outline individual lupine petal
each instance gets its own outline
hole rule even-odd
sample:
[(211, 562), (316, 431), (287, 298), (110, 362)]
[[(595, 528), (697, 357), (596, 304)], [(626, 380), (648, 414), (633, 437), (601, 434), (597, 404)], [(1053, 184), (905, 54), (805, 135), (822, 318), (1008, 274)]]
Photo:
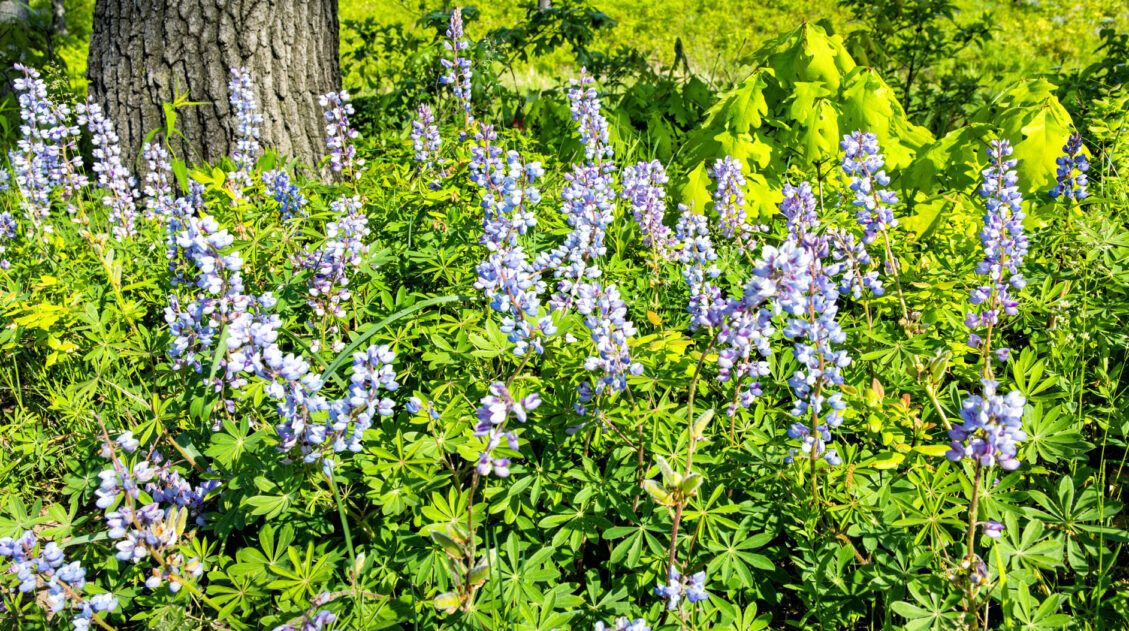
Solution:
[(691, 603), (697, 603), (706, 599), (710, 596), (705, 590), (706, 573), (703, 570), (692, 575), (689, 579), (686, 590), (686, 598)]
[(1088, 197), (1088, 178), (1089, 162), (1082, 150), (1083, 146), (1082, 137), (1079, 132), (1073, 132), (1063, 148), (1063, 155), (1056, 159), (1056, 185), (1049, 193), (1051, 197), (1057, 198), (1062, 197), (1069, 201), (1082, 200)]
[(242, 189), (252, 185), (251, 173), (262, 150), (259, 143), (263, 118), (258, 109), (258, 104), (254, 95), (251, 73), (247, 68), (232, 68), (230, 72), (229, 91), (229, 99), (235, 123), (235, 139), (232, 157), (237, 170), (231, 174), (231, 179), (236, 186), (236, 195), (242, 195)]
[(119, 448), (126, 453), (133, 453), (139, 448), (139, 441), (134, 438), (132, 431), (126, 431), (119, 435), (115, 442), (118, 448)]
[(999, 539), (1002, 535), (1005, 529), (1004, 525), (998, 521), (988, 520), (989, 521), (979, 523), (983, 528), (985, 536), (992, 539)]

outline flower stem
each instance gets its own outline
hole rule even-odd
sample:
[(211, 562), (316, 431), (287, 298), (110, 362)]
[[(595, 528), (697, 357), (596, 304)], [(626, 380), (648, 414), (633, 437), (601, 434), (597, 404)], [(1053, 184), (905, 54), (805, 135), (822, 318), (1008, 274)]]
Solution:
[(975, 598), (975, 586), (972, 580), (972, 573), (976, 563), (975, 544), (978, 508), (983, 467), (977, 459), (975, 466), (975, 473), (973, 479), (973, 486), (968, 515), (968, 526), (966, 539), (967, 550), (965, 559), (968, 564), (969, 574), (967, 581), (967, 586), (965, 607), (967, 616), (971, 618), (968, 622), (970, 629), (977, 629)]
[(352, 560), (352, 566), (349, 572), (354, 594), (355, 604), (358, 614), (358, 621), (363, 623), (364, 617), (364, 610), (363, 597), (357, 587), (357, 556), (353, 544), (349, 524), (343, 499), (332, 475), (327, 476), (339, 514), (347, 550)]
[(882, 230), (884, 242), (884, 248), (886, 256), (887, 266), (893, 276), (903, 316), (905, 326), (909, 326), (909, 314), (907, 305), (905, 301), (902, 285), (899, 272), (899, 265), (897, 259), (894, 257), (888, 232), (886, 230)]
[[(697, 383), (700, 377), (706, 358), (712, 350), (717, 341), (720, 334), (720, 329), (714, 333), (710, 342), (699, 358), (693, 376), (689, 385), (689, 391), (687, 409), (687, 419), (689, 434), (685, 472), (687, 476), (691, 473), (693, 457), (697, 441), (694, 429), (694, 405)], [(670, 541), (670, 547), (668, 553), (668, 567), (673, 567), (676, 561), (677, 551), (677, 536), (686, 499), (679, 490), (676, 501)]]

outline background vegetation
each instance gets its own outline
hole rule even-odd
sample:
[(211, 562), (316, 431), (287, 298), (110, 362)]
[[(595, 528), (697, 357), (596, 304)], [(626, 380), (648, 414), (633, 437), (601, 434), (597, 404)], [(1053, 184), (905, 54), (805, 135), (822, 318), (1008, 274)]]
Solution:
[[(627, 200), (617, 201), (600, 264), (603, 282), (617, 286), (635, 327), (630, 356), (644, 367), (623, 393), (597, 399), (599, 414), (576, 413), (591, 343), (583, 315), (563, 309), (543, 354), (518, 357), (476, 281), (484, 257), (482, 190), (470, 180), (474, 131), (440, 77), (450, 11), (439, 3), (342, 2), (342, 65), (366, 169), (356, 179), (294, 164), (266, 149), (238, 201), (231, 185), (235, 164), (171, 164), (176, 197), (199, 191), (196, 214), (211, 214), (233, 237), (223, 253), (241, 253), (247, 294), (275, 293), (283, 350), (304, 356), (333, 399), (346, 393), (352, 351), (383, 343), (396, 353), (396, 412), (376, 419), (359, 452), (344, 454), (333, 476), (279, 448), (279, 414), (263, 379), (215, 389), (231, 349), (211, 347), (194, 370), (177, 370), (170, 356), (169, 295), (191, 301), (193, 286), (175, 283), (166, 258), (166, 225), (142, 221), (137, 236), (115, 241), (99, 191), (82, 192), (77, 215), (55, 196), (53, 236), (6, 241), (0, 300), (0, 538), (32, 530), (86, 567), (86, 596), (110, 591), (120, 605), (103, 619), (117, 628), (251, 628), (311, 624), (322, 609), (337, 618), (324, 628), (586, 628), (624, 616), (656, 628), (1120, 629), (1129, 625), (1124, 496), (1129, 429), (1124, 378), (1129, 322), (1129, 120), (1127, 8), (1115, 1), (991, 3), (930, 0), (753, 5), (746, 2), (608, 2), (466, 7), (474, 116), (497, 129), (501, 144), (544, 166), (536, 226), (521, 241), (531, 254), (555, 249), (572, 229), (561, 212), (565, 174), (586, 161), (566, 93), (583, 66), (595, 76), (621, 188), (624, 166), (657, 158), (669, 172), (667, 223), (673, 229), (680, 201), (717, 222), (715, 160), (733, 155), (742, 168), (749, 221), (768, 226), (758, 241), (779, 246), (790, 234), (779, 209), (785, 183), (813, 182), (824, 226), (857, 231), (839, 140), (857, 129), (876, 134), (899, 201), (891, 255), (901, 270), (899, 289), (871, 247), (888, 292), (841, 299), (839, 316), (854, 363), (846, 370), (844, 422), (833, 441), (843, 465), (787, 464), (793, 395), (788, 380), (798, 366), (789, 342), (777, 335), (760, 399), (729, 417), (733, 385), (720, 380), (710, 331), (691, 327), (684, 262), (659, 260), (645, 244)], [(943, 457), (965, 400), (981, 390), (982, 357), (968, 346), (964, 317), (980, 260), (984, 202), (978, 192), (990, 139), (1012, 142), (1030, 243), (1019, 310), (998, 333), (1013, 355), (996, 369), (1001, 391), (1017, 390), (1026, 400), (1018, 471), (992, 470), (982, 489), (972, 466)], [(181, 529), (178, 554), (201, 561), (205, 570), (177, 592), (143, 587), (151, 567), (117, 560), (97, 501), (102, 444), (127, 429), (144, 445), (131, 459), (159, 450), (185, 480), (220, 482)], [(335, 238), (328, 223), (342, 220), (339, 201), (358, 194), (371, 232), (350, 276), (343, 316), (327, 318), (309, 305), (312, 272), (300, 262)], [(6, 58), (44, 68), (53, 100), (80, 102), (89, 2), (68, 2), (68, 34), (47, 46), (46, 31), (29, 31), (3, 51)], [(542, 400), (521, 425), (508, 478), (479, 477), (476, 407), (498, 381)], [(1077, 202), (1051, 196), (1064, 143), (1080, 131), (1090, 163), (1090, 197)], [(8, 576), (0, 578), (4, 622), (19, 628), (67, 628), (69, 616), (48, 614)], [(667, 610), (654, 586), (665, 583), (672, 550), (687, 575), (705, 571), (708, 600)], [(440, 172), (415, 160), (411, 123), (421, 103), (433, 106), (444, 142)], [(739, 296), (756, 260), (713, 227), (722, 292)], [(309, 203), (299, 221), (283, 221), (278, 196), (261, 175), (280, 168), (290, 174)], [(962, 565), (973, 487), (980, 490), (973, 522), (999, 521), (1005, 532), (977, 546), (984, 570)], [(19, 135), (15, 99), (6, 95), (3, 142), (13, 148)], [(700, 490), (670, 499), (684, 471), (702, 474)], [(21, 218), (19, 193), (0, 192), (0, 209)], [(145, 161), (127, 155), (126, 164), (143, 174)]]

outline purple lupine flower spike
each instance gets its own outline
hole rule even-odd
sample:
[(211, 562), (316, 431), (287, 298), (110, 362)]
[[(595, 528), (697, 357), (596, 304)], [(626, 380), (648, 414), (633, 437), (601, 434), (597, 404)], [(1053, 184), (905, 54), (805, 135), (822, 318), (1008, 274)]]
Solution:
[(625, 168), (622, 177), (623, 190), (621, 196), (630, 203), (634, 218), (643, 233), (643, 243), (654, 250), (660, 260), (672, 260), (677, 243), (669, 227), (663, 223), (666, 209), (666, 191), (665, 186), (669, 180), (662, 163), (657, 160), (650, 162), (641, 162)]
[(135, 200), (140, 196), (135, 187), (135, 180), (122, 162), (119, 140), (112, 122), (105, 117), (100, 106), (90, 97), (86, 102), (78, 107), (79, 123), (85, 125), (90, 133), (94, 160), (93, 169), (97, 175), (97, 183), (106, 192), (101, 201), (110, 211), (110, 221), (113, 234), (118, 241), (134, 235), (136, 231), (137, 210)]
[(53, 103), (48, 96), (47, 87), (37, 70), (16, 63), (14, 69), (21, 74), (13, 82), (19, 104), (21, 137), (9, 154), (14, 176), (13, 181), (15, 187), (20, 193), (20, 204), (31, 227), (45, 234), (53, 233), (53, 227), (45, 221), (51, 216), (51, 193), (60, 189), (66, 198), (72, 197), (88, 183), (81, 171), (82, 161), (77, 146), (79, 127), (70, 123), (70, 109), (66, 105)]
[(890, 183), (890, 179), (884, 170), (885, 163), (875, 134), (859, 131), (843, 136), (840, 146), (844, 151), (842, 166), (844, 171), (850, 178), (849, 189), (854, 192), (853, 204), (858, 208), (857, 221), (864, 229), (863, 243), (868, 244), (873, 242), (879, 234), (898, 225), (892, 207), (898, 203), (897, 194), (886, 188)]
[(693, 605), (706, 599), (710, 596), (705, 590), (706, 575), (704, 571), (696, 573), (688, 577), (682, 575), (673, 564), (669, 569), (667, 583), (658, 585), (654, 590), (655, 594), (667, 601), (667, 610), (672, 611), (677, 610), (683, 597)]
[(176, 200), (174, 194), (172, 180), (172, 168), (171, 159), (167, 149), (158, 141), (147, 143), (143, 149), (143, 158), (146, 164), (144, 195), (145, 219), (166, 222), (176, 213)]
[(448, 28), (445, 33), (444, 47), (451, 55), (450, 59), (444, 57), (441, 62), (446, 72), (440, 77), (440, 82), (449, 86), (456, 101), (464, 112), (464, 119), (465, 127), (469, 128), (474, 120), (471, 107), (473, 71), (470, 58), (463, 56), (463, 51), (469, 48), (469, 43), (465, 38), (461, 8), (455, 8), (452, 12)]
[(478, 421), (474, 429), (475, 435), (486, 439), (478, 460), (476, 469), (479, 475), (486, 476), (492, 474), (498, 477), (509, 477), (510, 459), (496, 456), (495, 451), (504, 442), (510, 450), (518, 451), (520, 444), (517, 435), (512, 431), (506, 429), (506, 425), (511, 416), (520, 422), (527, 422), (528, 412), (540, 406), (540, 397), (534, 393), (520, 399), (515, 398), (505, 384), (500, 382), (490, 385), (489, 394), (482, 398), (476, 413)]
[(230, 177), (236, 188), (236, 194), (241, 195), (242, 189), (252, 185), (251, 172), (261, 152), (260, 140), (263, 118), (258, 108), (258, 104), (254, 94), (251, 74), (247, 68), (232, 68), (230, 72), (229, 91), (229, 99), (235, 122), (235, 140), (232, 158), (237, 169)]
[(719, 325), (724, 313), (725, 305), (719, 287), (711, 281), (720, 275), (720, 271), (714, 263), (718, 259), (709, 234), (707, 219), (702, 215), (697, 214), (684, 205), (680, 205), (681, 214), (676, 229), (676, 237), (681, 246), (679, 253), (679, 259), (683, 266), (683, 276), (690, 290), (690, 298), (688, 310), (691, 315), (690, 329), (695, 330), (702, 327), (711, 328)]
[(985, 378), (981, 395), (971, 395), (963, 401), (961, 414), (962, 424), (953, 427), (949, 432), (952, 442), (946, 456), (955, 463), (968, 457), (984, 467), (999, 465), (1004, 470), (1015, 470), (1020, 464), (1018, 457), (1018, 445), (1027, 437), (1021, 426), (1026, 400), (1018, 391), (1014, 390), (1005, 395), (998, 395), (996, 382)]
[(344, 306), (351, 298), (349, 288), (349, 271), (359, 269), (368, 250), (364, 240), (371, 233), (359, 196), (341, 197), (330, 204), (336, 218), (326, 225), (326, 240), (316, 248), (308, 248), (298, 263), (299, 267), (310, 271), (307, 287), (309, 298), (307, 302), (317, 315), (341, 318), (345, 316)]
[(11, 559), (8, 572), (19, 579), (18, 592), (25, 594), (33, 594), (39, 590), (41, 583), (45, 588), (45, 604), (52, 614), (72, 613), (71, 623), (76, 630), (82, 631), (89, 628), (90, 622), (94, 616), (115, 610), (119, 603), (113, 594), (105, 593), (87, 597), (83, 595), (86, 579), (86, 570), (79, 561), (68, 562), (64, 552), (53, 540), (41, 545), (39, 538), (29, 529), (18, 538), (0, 537), (0, 558)]
[(578, 312), (585, 317), (584, 324), (589, 330), (597, 353), (588, 357), (585, 364), (587, 370), (603, 374), (596, 382), (594, 393), (599, 394), (605, 390), (621, 391), (627, 388), (626, 378), (628, 374), (637, 375), (642, 374), (642, 365), (631, 361), (628, 341), (636, 332), (634, 325), (626, 318), (627, 308), (614, 284), (605, 288), (599, 283), (582, 285), (576, 305)]
[(517, 152), (506, 152), (504, 160), (491, 125), (482, 125), (476, 135), (477, 144), (471, 148), (471, 180), (483, 190), (483, 242), (488, 250), (487, 258), (477, 265), (476, 288), (484, 291), (492, 309), (504, 315), (501, 327), (515, 347), (514, 354), (523, 355), (531, 348), (539, 354), (543, 351), (541, 337), (555, 334), (555, 326), (548, 314), (542, 314), (541, 299), (547, 284), (541, 280), (541, 269), (531, 263), (519, 242), (519, 237), (537, 224), (533, 208), (542, 199), (535, 183), (544, 174), (539, 162), (524, 163)]
[[(790, 236), (780, 250), (773, 253), (773, 260), (767, 259), (754, 270), (759, 275), (780, 273), (780, 281), (774, 282), (759, 281), (752, 289), (756, 291), (772, 289), (777, 307), (789, 316), (783, 332), (786, 337), (795, 341), (793, 353), (801, 366), (788, 381), (796, 397), (791, 415), (798, 419), (787, 432), (790, 438), (802, 440), (802, 456), (820, 456), (832, 466), (842, 462), (835, 449), (826, 449), (831, 430), (840, 426), (845, 403), (837, 388), (844, 384), (843, 369), (850, 364), (851, 358), (845, 349), (835, 347), (844, 343), (847, 338), (837, 320), (839, 285), (835, 279), (842, 274), (844, 263), (831, 258), (830, 236), (816, 233), (820, 223), (810, 185), (805, 182), (797, 187), (786, 185), (781, 210), (788, 221)], [(785, 461), (790, 462), (796, 457), (794, 451)], [(782, 264), (787, 267), (786, 271), (776, 272)]]
[(330, 169), (334, 174), (355, 179), (360, 177), (364, 161), (356, 155), (355, 141), (359, 136), (359, 132), (351, 126), (349, 117), (355, 113), (348, 91), (325, 93), (319, 97), (319, 103), (324, 109), (325, 130)]
[(987, 277), (986, 282), (971, 291), (970, 301), (974, 308), (966, 315), (966, 324), (974, 333), (981, 328), (994, 326), (999, 323), (1003, 315), (1015, 315), (1018, 311), (1018, 302), (1012, 292), (1027, 285), (1021, 270), (1028, 248), (1028, 241), (1023, 224), (1022, 196), (1018, 188), (1018, 176), (1015, 170), (1017, 161), (1009, 158), (1013, 150), (1007, 140), (995, 140), (988, 149), (989, 165), (983, 172), (984, 180), (979, 191), (986, 204), (984, 225), (979, 234), (984, 256), (976, 269), (977, 274)]
[(1083, 147), (1082, 137), (1079, 132), (1073, 132), (1063, 148), (1063, 155), (1056, 159), (1057, 168), (1056, 173), (1057, 184), (1049, 193), (1051, 197), (1057, 198), (1062, 197), (1069, 201), (1082, 200), (1088, 197), (1088, 179), (1089, 161), (1082, 151)]
[(606, 254), (606, 231), (613, 221), (616, 195), (614, 188), (614, 153), (608, 141), (608, 124), (601, 112), (600, 102), (591, 77), (583, 69), (581, 79), (574, 82), (568, 93), (572, 116), (585, 149), (586, 163), (572, 165), (571, 172), (565, 176), (566, 183), (561, 193), (566, 220), (571, 229), (564, 242), (552, 251), (542, 253), (537, 259), (537, 267), (541, 269), (553, 269), (558, 287), (548, 303), (555, 312), (573, 307), (582, 285), (592, 282), (602, 274), (597, 261)]
[(442, 160), (439, 154), (442, 144), (442, 140), (431, 108), (425, 104), (421, 104), (412, 123), (411, 135), (415, 160), (423, 165), (423, 170), (430, 172), (440, 165)]
[(726, 237), (736, 239), (739, 247), (744, 250), (750, 247), (748, 241), (751, 233), (756, 229), (748, 223), (744, 190), (746, 183), (740, 162), (730, 155), (716, 161), (709, 171), (709, 175), (716, 183), (716, 189), (713, 196), (714, 209), (719, 216), (720, 225)]
[(305, 211), (308, 201), (297, 184), (291, 178), (287, 172), (280, 169), (265, 172), (261, 177), (268, 193), (274, 201), (278, 203), (280, 216), (283, 222), (289, 222), (298, 217), (305, 216)]

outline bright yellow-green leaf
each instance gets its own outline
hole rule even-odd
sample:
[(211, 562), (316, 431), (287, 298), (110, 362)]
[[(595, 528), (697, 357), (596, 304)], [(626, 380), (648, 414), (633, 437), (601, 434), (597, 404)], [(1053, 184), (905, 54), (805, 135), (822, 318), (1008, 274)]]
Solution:
[(700, 212), (704, 210), (712, 200), (710, 189), (710, 180), (707, 169), (707, 164), (703, 161), (689, 173), (687, 180), (681, 191), (681, 197), (684, 204)]
[(804, 133), (800, 140), (806, 162), (813, 164), (826, 161), (834, 158), (837, 151), (840, 137), (838, 123), (838, 113), (830, 101), (826, 99), (818, 99), (802, 124)]
[(942, 217), (946, 215), (946, 209), (952, 210), (953, 202), (942, 197), (938, 197), (924, 202), (919, 202), (914, 205), (914, 214), (899, 221), (906, 229), (914, 233), (918, 240), (925, 239), (930, 235), (940, 226)]
[(887, 451), (879, 454), (871, 461), (865, 465), (876, 469), (885, 470), (895, 468), (905, 460), (905, 455), (901, 453)]
[(943, 456), (950, 449), (949, 445), (917, 445), (912, 449), (917, 452), (933, 457)]
[(48, 345), (51, 349), (62, 352), (70, 352), (78, 348), (76, 345), (70, 342), (60, 340), (59, 338), (51, 334), (48, 338)]
[(1063, 107), (1057, 101), (1048, 99), (1030, 117), (1021, 129), (1022, 139), (1015, 143), (1014, 156), (1018, 161), (1017, 168), (1020, 178), (1020, 188), (1026, 192), (1043, 191), (1052, 187), (1056, 180), (1056, 159), (1071, 132), (1073, 125)]
[(33, 306), (25, 310), (23, 315), (12, 320), (19, 326), (22, 326), (34, 329), (48, 330), (66, 313), (66, 309), (63, 307), (44, 302)]
[(792, 101), (788, 111), (791, 118), (798, 121), (806, 120), (819, 99), (829, 96), (831, 93), (823, 83), (817, 82), (798, 82), (793, 85)]
[(763, 71), (759, 71), (754, 73), (731, 92), (723, 110), (722, 110), (728, 130), (734, 133), (746, 133), (760, 126), (764, 117), (768, 112), (768, 107), (763, 94), (765, 83)]

